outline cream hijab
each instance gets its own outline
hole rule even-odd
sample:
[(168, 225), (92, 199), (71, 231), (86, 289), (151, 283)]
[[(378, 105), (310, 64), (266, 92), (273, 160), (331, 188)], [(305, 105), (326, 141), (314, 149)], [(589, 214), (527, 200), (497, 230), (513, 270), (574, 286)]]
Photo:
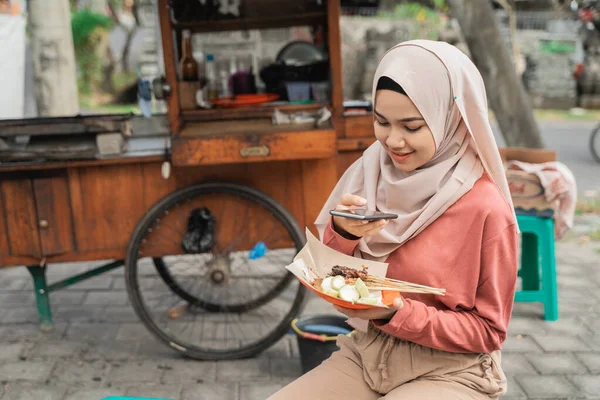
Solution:
[(367, 209), (399, 214), (399, 218), (389, 222), (378, 235), (363, 238), (359, 243), (356, 255), (369, 259), (385, 260), (389, 254), (430, 225), (453, 204), (473, 187), (485, 170), (513, 208), (505, 173), (489, 121), (485, 87), (480, 73), (468, 57), (455, 47), (443, 42), (417, 40), (402, 43), (390, 49), (381, 59), (375, 74), (373, 85), (373, 101), (379, 77), (387, 76), (401, 86), (422, 114), (434, 137), (436, 151), (432, 160), (415, 171), (404, 173), (395, 168), (390, 158), (379, 142), (374, 143), (344, 174), (333, 191), (316, 221), (316, 226), (321, 237), (330, 219), (329, 210), (334, 209), (343, 194), (351, 193), (367, 199)]

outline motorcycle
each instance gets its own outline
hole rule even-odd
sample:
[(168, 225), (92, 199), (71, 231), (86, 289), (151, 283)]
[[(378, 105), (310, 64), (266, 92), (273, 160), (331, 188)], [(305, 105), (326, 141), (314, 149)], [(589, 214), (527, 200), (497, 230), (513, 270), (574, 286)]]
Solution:
[(600, 88), (600, 16), (598, 12), (600, 4), (596, 1), (587, 1), (580, 3), (574, 1), (570, 4), (572, 9), (576, 14), (580, 25), (579, 34), (575, 55), (575, 69), (573, 75), (576, 82), (576, 107), (582, 107), (582, 100), (584, 95), (595, 95)]

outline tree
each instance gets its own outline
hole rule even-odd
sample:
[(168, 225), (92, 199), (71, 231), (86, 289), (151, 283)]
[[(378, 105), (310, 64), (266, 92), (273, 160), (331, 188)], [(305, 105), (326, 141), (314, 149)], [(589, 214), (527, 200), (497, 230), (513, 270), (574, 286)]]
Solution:
[(79, 112), (78, 96), (74, 50), (70, 19), (69, 0), (28, 0), (30, 36), (37, 107), (40, 116), (55, 116), (74, 115)]
[(507, 146), (537, 148), (544, 148), (540, 132), (534, 117), (532, 106), (518, 77), (509, 52), (502, 38), (491, 4), (489, 0), (446, 0), (452, 14), (458, 21), (472, 57), (473, 61), (480, 71), (487, 88), (490, 107), (494, 112)]

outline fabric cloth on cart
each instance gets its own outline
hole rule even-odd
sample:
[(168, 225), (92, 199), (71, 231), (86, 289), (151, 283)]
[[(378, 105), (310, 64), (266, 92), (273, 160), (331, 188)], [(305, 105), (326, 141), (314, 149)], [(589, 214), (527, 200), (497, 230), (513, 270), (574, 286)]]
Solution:
[(512, 160), (507, 162), (506, 169), (519, 169), (525, 172), (536, 175), (544, 189), (544, 196), (549, 203), (558, 202), (558, 206), (554, 213), (555, 225), (555, 235), (556, 239), (560, 239), (573, 225), (577, 195), (577, 190), (575, 178), (573, 174), (567, 166), (560, 162), (550, 162), (535, 164)]

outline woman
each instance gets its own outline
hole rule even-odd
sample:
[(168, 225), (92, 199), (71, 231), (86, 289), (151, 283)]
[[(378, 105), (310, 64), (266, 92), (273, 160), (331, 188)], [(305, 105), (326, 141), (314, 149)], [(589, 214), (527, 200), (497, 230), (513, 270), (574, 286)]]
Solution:
[[(488, 119), (485, 89), (480, 74), (470, 60), (456, 48), (442, 42), (412, 41), (395, 46), (384, 55), (376, 71), (373, 90), (375, 143), (344, 174), (316, 222), (325, 244), (341, 252), (369, 259), (384, 260), (389, 264), (388, 277), (447, 289), (446, 296), (406, 294), (387, 309), (355, 310), (336, 308), (350, 318), (368, 321), (368, 329), (338, 338), (339, 351), (321, 365), (275, 394), (272, 399), (484, 399), (500, 397), (506, 390), (506, 380), (500, 365), (500, 347), (505, 338), (512, 309), (516, 281), (518, 229), (502, 164)], [(331, 208), (361, 207), (399, 214), (399, 219), (366, 223), (327, 215)]]

